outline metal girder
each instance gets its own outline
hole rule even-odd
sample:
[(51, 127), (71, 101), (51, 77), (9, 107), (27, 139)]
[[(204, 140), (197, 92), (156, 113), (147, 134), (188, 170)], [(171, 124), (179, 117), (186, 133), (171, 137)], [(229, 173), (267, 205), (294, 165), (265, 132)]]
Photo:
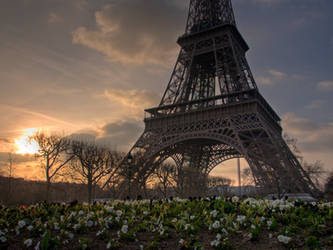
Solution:
[(191, 0), (185, 34), (178, 39), (181, 49), (169, 83), (163, 96), (159, 107), (146, 110), (148, 114), (145, 119), (145, 130), (130, 152), (141, 156), (134, 166), (134, 178), (147, 180), (157, 166), (167, 159), (172, 157), (179, 168), (186, 163), (189, 167), (198, 168), (204, 174), (208, 175), (211, 170), (219, 164), (229, 159), (243, 156), (248, 162), (258, 186), (274, 190), (276, 186), (293, 191), (317, 194), (318, 190), (282, 138), (282, 129), (280, 125), (280, 118), (260, 94), (245, 56), (248, 46), (236, 28), (236, 24), (230, 0)]

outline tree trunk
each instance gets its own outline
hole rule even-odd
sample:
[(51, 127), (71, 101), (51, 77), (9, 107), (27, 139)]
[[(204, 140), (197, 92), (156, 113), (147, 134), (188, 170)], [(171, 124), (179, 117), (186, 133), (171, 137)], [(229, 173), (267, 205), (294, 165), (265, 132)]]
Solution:
[(46, 176), (46, 201), (49, 202), (49, 198), (50, 186), (51, 181), (49, 173), (50, 170), (49, 165), (49, 155), (47, 155), (46, 160), (45, 172)]
[(88, 203), (90, 204), (92, 200), (92, 177), (90, 173), (89, 172), (87, 180), (88, 182)]

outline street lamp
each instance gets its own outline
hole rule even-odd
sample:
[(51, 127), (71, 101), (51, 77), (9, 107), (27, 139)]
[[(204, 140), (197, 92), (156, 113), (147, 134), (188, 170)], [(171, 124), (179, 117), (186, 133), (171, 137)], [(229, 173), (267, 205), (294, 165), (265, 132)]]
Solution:
[(133, 155), (132, 157), (131, 153), (128, 153), (127, 157), (128, 169), (128, 196), (130, 200), (131, 194), (131, 184), (132, 172), (131, 165), (133, 162)]

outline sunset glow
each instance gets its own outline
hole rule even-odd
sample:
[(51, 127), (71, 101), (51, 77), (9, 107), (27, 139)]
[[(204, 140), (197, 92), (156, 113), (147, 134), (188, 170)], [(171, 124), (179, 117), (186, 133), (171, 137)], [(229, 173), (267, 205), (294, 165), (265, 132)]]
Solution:
[(29, 139), (29, 137), (33, 135), (38, 130), (35, 128), (24, 129), (24, 134), (20, 137), (17, 139), (15, 139), (16, 153), (19, 154), (34, 154), (38, 153), (39, 146), (38, 145), (36, 141), (32, 140)]

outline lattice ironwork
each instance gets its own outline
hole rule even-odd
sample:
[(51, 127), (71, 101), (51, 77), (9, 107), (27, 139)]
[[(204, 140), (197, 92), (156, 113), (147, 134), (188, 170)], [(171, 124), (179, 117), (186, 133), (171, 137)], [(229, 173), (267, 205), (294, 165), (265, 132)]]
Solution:
[(274, 191), (277, 185), (290, 192), (308, 192), (316, 195), (318, 191), (313, 183), (283, 140), (279, 117), (260, 94), (246, 59), (245, 54), (249, 48), (237, 29), (231, 3), (231, 0), (191, 0), (185, 34), (178, 39), (181, 49), (168, 86), (158, 107), (146, 110), (145, 130), (133, 147), (130, 152), (141, 155), (140, 161), (134, 165), (134, 178), (145, 180), (149, 178), (155, 167), (168, 158), (173, 158), (179, 168), (184, 166), (197, 168), (207, 175), (218, 165), (227, 160), (238, 157), (243, 157), (247, 160), (254, 176), (257, 185)]

